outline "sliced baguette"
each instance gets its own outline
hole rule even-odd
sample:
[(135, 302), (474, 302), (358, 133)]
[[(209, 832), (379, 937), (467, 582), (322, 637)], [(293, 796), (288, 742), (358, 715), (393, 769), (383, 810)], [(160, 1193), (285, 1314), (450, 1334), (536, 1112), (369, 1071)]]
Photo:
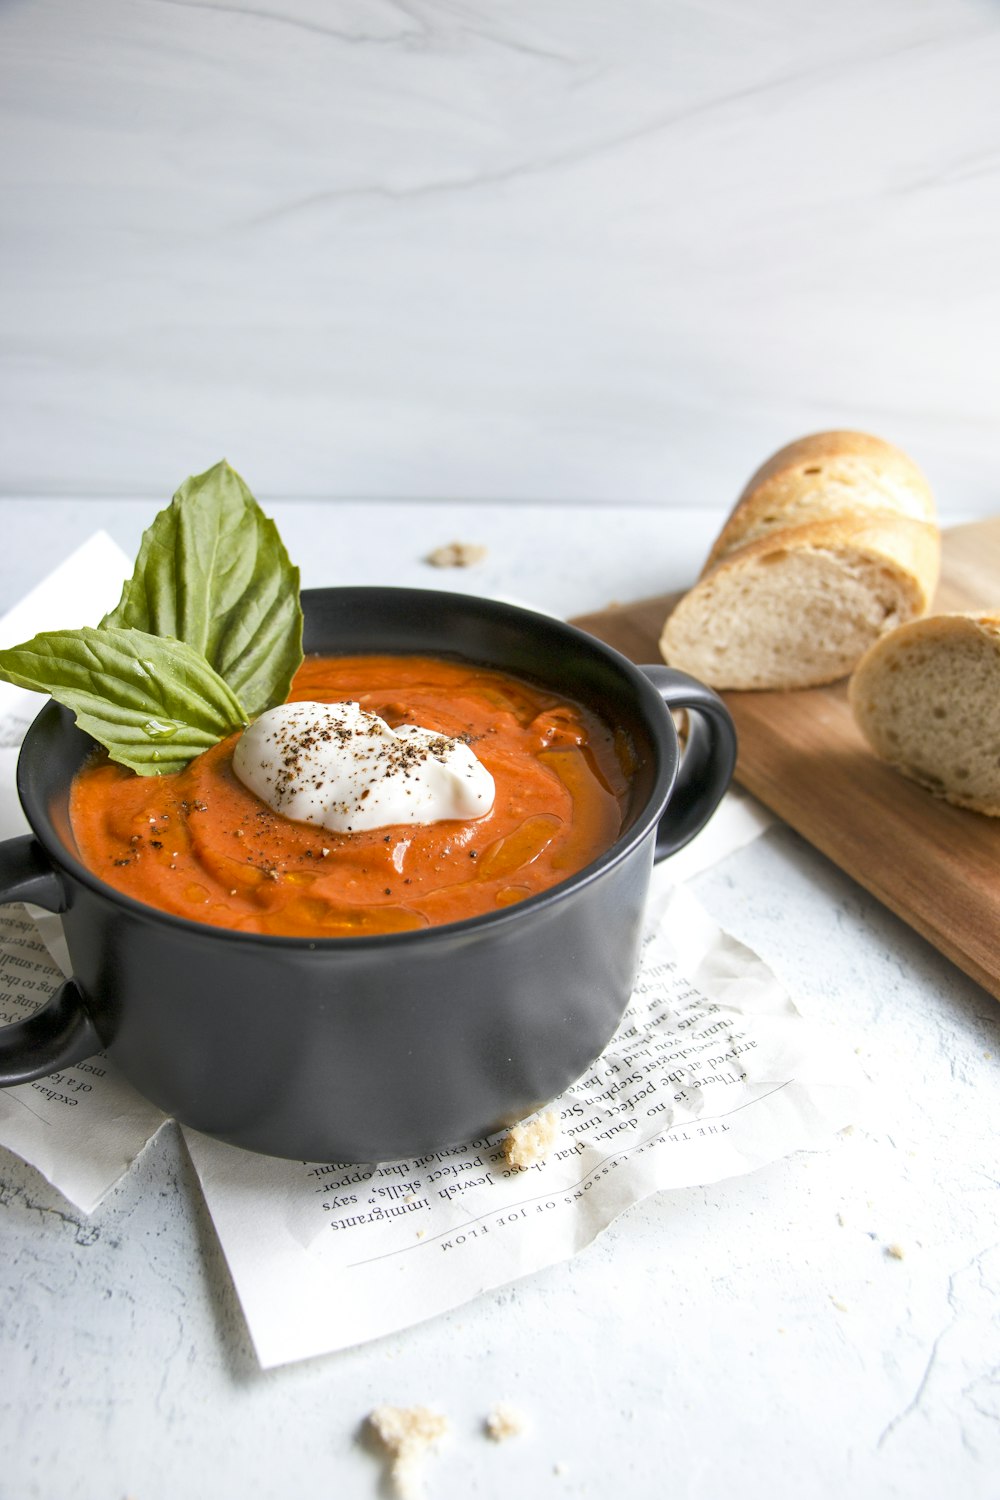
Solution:
[(953, 804), (992, 816), (1000, 816), (1000, 612), (935, 615), (903, 625), (869, 649), (848, 684), (849, 701), (857, 723), (875, 753), (907, 776)]
[(829, 431), (811, 435), (787, 445), (765, 462), (748, 481), (710, 552), (704, 571), (737, 548), (781, 529), (856, 511), (896, 513), (914, 520), (936, 522), (935, 501), (927, 481), (915, 463), (897, 447), (873, 435), (852, 431)]
[(792, 689), (832, 682), (847, 675), (867, 649), (887, 631), (927, 610), (936, 587), (940, 556), (939, 532), (934, 524), (872, 510), (781, 529), (733, 550), (719, 561), (680, 602), (664, 626), (659, 648), (665, 660), (718, 689)]

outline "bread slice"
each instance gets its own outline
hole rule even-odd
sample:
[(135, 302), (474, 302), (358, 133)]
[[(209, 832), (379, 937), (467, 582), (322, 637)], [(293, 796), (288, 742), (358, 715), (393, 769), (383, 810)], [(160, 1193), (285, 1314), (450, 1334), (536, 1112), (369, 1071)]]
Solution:
[(852, 431), (827, 431), (808, 436), (783, 447), (755, 472), (742, 492), (708, 556), (705, 572), (736, 548), (782, 529), (857, 511), (894, 513), (915, 520), (934, 523), (937, 515), (932, 491), (917, 465), (897, 447), (873, 435)]
[(876, 643), (861, 660), (849, 684), (849, 699), (857, 724), (877, 755), (929, 790), (956, 805), (992, 816), (1000, 816), (1000, 612), (935, 615), (906, 624)]
[(937, 583), (941, 539), (934, 523), (871, 510), (781, 529), (733, 550), (708, 571), (680, 602), (667, 621), (659, 644), (664, 660), (721, 689), (792, 689), (828, 683), (848, 675), (864, 652), (885, 632), (927, 610)]

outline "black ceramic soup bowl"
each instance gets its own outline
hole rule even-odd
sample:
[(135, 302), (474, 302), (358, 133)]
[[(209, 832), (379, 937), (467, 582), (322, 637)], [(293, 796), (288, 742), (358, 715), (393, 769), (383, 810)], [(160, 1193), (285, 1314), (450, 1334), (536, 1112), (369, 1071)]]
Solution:
[[(350, 1162), (408, 1157), (477, 1139), (515, 1122), (561, 1094), (603, 1050), (618, 1024), (633, 987), (651, 865), (684, 845), (707, 821), (729, 783), (736, 755), (732, 719), (714, 692), (684, 674), (661, 667), (641, 668), (574, 627), (507, 604), (454, 594), (389, 588), (335, 588), (305, 592), (306, 651), (333, 654), (417, 652), (460, 657), (541, 682), (587, 705), (628, 737), (636, 766), (624, 828), (614, 844), (582, 871), (520, 904), (444, 926), (384, 935), (314, 940), (226, 931), (161, 912), (112, 890), (80, 862), (68, 822), (68, 786), (93, 745), (67, 711), (49, 702), (29, 728), (18, 764), (18, 792), (33, 833), (0, 845), (0, 902), (25, 901), (62, 914), (74, 975), (33, 1018), (0, 1028), (0, 1084), (9, 1085), (41, 1077), (105, 1049), (122, 1074), (153, 1103), (183, 1123), (243, 1148), (299, 1160)], [(682, 760), (671, 710), (688, 710), (689, 732)]]

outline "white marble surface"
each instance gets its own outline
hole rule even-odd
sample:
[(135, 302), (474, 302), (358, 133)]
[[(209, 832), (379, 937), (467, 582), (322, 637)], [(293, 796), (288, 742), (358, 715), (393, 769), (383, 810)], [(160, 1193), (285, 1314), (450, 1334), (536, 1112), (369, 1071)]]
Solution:
[[(775, 969), (805, 1012), (830, 1020), (857, 1050), (874, 1088), (869, 1112), (825, 1151), (799, 1156), (711, 1189), (661, 1194), (630, 1210), (578, 1257), (404, 1333), (341, 1354), (262, 1374), (256, 1367), (226, 1269), (178, 1136), (168, 1128), (91, 1220), (80, 1219), (36, 1174), (6, 1154), (0, 1160), (4, 1255), (0, 1259), (0, 1495), (5, 1500), (161, 1500), (204, 1494), (216, 1500), (362, 1500), (382, 1494), (379, 1464), (358, 1436), (363, 1415), (377, 1402), (426, 1402), (449, 1413), (454, 1436), (427, 1472), (430, 1500), (521, 1495), (703, 1500), (939, 1500), (994, 1500), (1000, 1456), (1000, 1252), (996, 1065), (1000, 1006), (786, 828), (779, 827), (692, 883), (704, 906)], [(480, 510), (491, 558), (455, 582), (573, 609), (643, 592), (651, 564), (620, 533), (682, 571), (684, 548), (698, 555), (697, 518), (678, 545), (668, 514), (583, 506), (546, 513)], [(377, 554), (380, 582), (418, 582), (425, 540), (440, 541), (441, 511), (404, 504), (377, 508), (290, 506), (278, 517), (291, 546), (309, 538), (308, 581), (340, 581)], [(141, 523), (134, 506), (7, 503), (0, 510), (5, 545), (0, 610), (14, 601), (32, 568), (69, 552), (94, 513), (129, 548)], [(498, 1448), (482, 1437), (481, 1420), (497, 1398), (509, 1398), (528, 1416), (530, 1431)]]
[[(298, 501), (267, 506), (301, 572), (303, 587), (383, 584), (507, 595), (564, 617), (592, 611), (617, 601), (632, 600), (690, 586), (707, 553), (720, 516), (690, 507), (666, 510), (634, 506), (610, 510), (559, 506), (345, 501), (333, 503)], [(0, 614), (97, 529), (106, 530), (131, 558), (136, 555), (143, 530), (159, 508), (159, 503), (68, 499), (0, 500)], [(485, 547), (487, 556), (473, 568), (439, 570), (425, 560), (432, 550), (455, 540)]]
[(268, 502), (283, 495), (592, 501), (722, 507), (772, 448), (818, 426), (859, 425), (903, 444), (928, 470), (944, 509), (996, 510), (1000, 222), (1000, 11), (995, 0), (504, 0), (88, 0), (7, 0), (0, 8), (0, 403), (0, 493), (167, 496), (184, 475), (227, 454)]

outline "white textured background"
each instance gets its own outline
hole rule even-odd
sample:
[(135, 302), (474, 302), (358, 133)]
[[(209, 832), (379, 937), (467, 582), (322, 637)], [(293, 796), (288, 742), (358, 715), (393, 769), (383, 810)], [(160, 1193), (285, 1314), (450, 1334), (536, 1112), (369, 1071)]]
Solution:
[(900, 442), (928, 469), (945, 513), (1000, 510), (1000, 4), (995, 0), (300, 0), (0, 0), (0, 494), (166, 497), (184, 475), (228, 454), (260, 495), (576, 501), (722, 506), (770, 449), (815, 427), (856, 424)]

